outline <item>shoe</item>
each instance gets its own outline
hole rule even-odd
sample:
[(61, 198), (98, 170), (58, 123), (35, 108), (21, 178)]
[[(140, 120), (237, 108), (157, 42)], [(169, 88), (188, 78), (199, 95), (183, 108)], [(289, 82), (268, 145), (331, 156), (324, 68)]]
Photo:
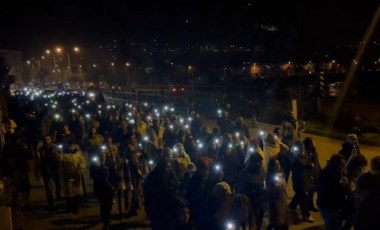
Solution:
[(310, 223), (314, 223), (314, 218), (313, 220), (312, 216), (308, 216), (310, 217), (303, 217), (302, 221), (309, 222)]

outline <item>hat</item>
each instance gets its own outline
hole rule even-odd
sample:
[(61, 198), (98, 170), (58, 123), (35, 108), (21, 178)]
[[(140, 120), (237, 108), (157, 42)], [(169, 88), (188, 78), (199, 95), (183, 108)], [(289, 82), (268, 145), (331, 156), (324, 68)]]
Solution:
[(162, 153), (161, 158), (167, 161), (170, 161), (172, 158), (172, 150), (170, 148), (166, 147), (165, 147)]
[(220, 196), (224, 196), (231, 195), (232, 193), (231, 187), (230, 186), (227, 182), (223, 181), (218, 183), (214, 186), (213, 193), (214, 195), (220, 197)]
[(177, 120), (177, 116), (173, 114), (172, 116), (171, 114), (170, 120), (173, 121)]
[(203, 157), (199, 157), (197, 160), (197, 164), (199, 169), (209, 169), (211, 165), (211, 161), (206, 157), (202, 156)]
[(187, 167), (187, 170), (193, 172), (194, 172), (198, 169), (197, 168), (194, 163), (191, 162)]

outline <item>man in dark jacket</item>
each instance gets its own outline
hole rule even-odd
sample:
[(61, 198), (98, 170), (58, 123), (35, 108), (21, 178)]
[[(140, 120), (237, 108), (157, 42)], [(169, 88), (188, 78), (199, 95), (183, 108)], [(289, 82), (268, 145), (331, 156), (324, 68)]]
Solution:
[(224, 111), (222, 117), (218, 118), (217, 123), (218, 127), (219, 126), (220, 132), (223, 136), (226, 132), (231, 132), (232, 130), (232, 122), (229, 117), (229, 115), (227, 111)]
[(342, 184), (342, 170), (345, 164), (345, 157), (339, 154), (335, 154), (331, 156), (331, 157), (327, 165), (321, 172), (317, 186), (317, 191), (318, 197), (317, 202), (320, 212), (325, 223), (326, 230), (337, 230), (341, 229), (341, 217), (340, 219), (341, 212), (344, 202), (345, 187)]
[(301, 142), (297, 142), (292, 146), (291, 151), (295, 158), (292, 169), (292, 174), (293, 190), (296, 192), (289, 206), (294, 214), (296, 213), (296, 209), (299, 204), (302, 214), (302, 220), (308, 222), (314, 222), (313, 218), (310, 216), (309, 203), (309, 195), (311, 191), (314, 186), (313, 177), (313, 169), (311, 161), (309, 155), (305, 153), (304, 147)]
[(240, 193), (246, 195), (250, 199), (253, 211), (255, 218), (257, 229), (261, 229), (263, 223), (264, 211), (266, 201), (265, 186), (266, 175), (264, 169), (262, 165), (262, 158), (260, 154), (252, 154), (249, 159), (247, 167), (242, 171), (239, 177), (238, 187)]
[(175, 214), (175, 209), (176, 199), (179, 194), (179, 184), (177, 179), (172, 169), (172, 153), (169, 148), (165, 148), (163, 154), (157, 164), (151, 172), (147, 176), (143, 185), (145, 211), (147, 215), (151, 221), (151, 225), (153, 230), (158, 229), (169, 229), (172, 219)]
[(94, 181), (94, 185), (93, 187), (94, 191), (94, 195), (98, 198), (100, 209), (100, 213), (101, 219), (103, 223), (103, 229), (109, 229), (111, 220), (110, 215), (111, 214), (114, 195), (114, 190), (117, 186), (117, 182), (114, 179), (111, 174), (113, 165), (108, 163), (107, 159), (102, 159), (96, 156), (94, 156), (91, 162), (95, 165), (93, 166), (91, 176)]
[(236, 120), (235, 124), (233, 128), (235, 133), (236, 135), (236, 133), (242, 136), (244, 136), (249, 139), (250, 139), (250, 135), (248, 126), (245, 123), (244, 125), (244, 121), (243, 117), (238, 117)]
[(36, 169), (40, 170), (35, 172), (38, 180), (41, 175), (44, 183), (45, 191), (49, 207), (49, 212), (52, 212), (54, 208), (54, 203), (52, 183), (53, 182), (55, 186), (55, 192), (57, 201), (60, 199), (60, 192), (61, 188), (60, 184), (59, 165), (58, 157), (59, 153), (59, 150), (57, 146), (53, 144), (51, 135), (46, 135), (44, 138), (44, 145), (38, 149), (38, 151), (35, 163), (36, 165)]
[(346, 162), (347, 162), (351, 155), (354, 154), (360, 154), (359, 143), (358, 139), (356, 134), (348, 134), (346, 138), (346, 141), (342, 144), (342, 148), (339, 152), (339, 154), (343, 155), (345, 158)]
[(355, 230), (372, 230), (379, 229), (380, 211), (380, 156), (376, 156), (371, 161), (371, 172), (365, 173), (357, 180), (356, 201)]

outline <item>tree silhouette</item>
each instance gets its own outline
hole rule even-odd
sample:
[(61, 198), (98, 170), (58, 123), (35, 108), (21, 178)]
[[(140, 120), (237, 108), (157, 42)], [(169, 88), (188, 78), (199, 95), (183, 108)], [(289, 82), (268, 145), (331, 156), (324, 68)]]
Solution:
[(6, 63), (5, 58), (1, 57), (0, 58), (0, 93), (3, 95), (9, 95), (10, 93), (10, 85), (14, 83), (15, 83), (15, 76), (9, 74), (10, 72), (10, 68), (8, 64)]

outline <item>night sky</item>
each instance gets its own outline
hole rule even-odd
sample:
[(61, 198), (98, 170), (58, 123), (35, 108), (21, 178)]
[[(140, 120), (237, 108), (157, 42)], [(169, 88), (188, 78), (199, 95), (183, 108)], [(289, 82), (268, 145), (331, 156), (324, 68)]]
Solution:
[[(102, 3), (86, 3), (62, 1), (51, 1), (51, 3), (42, 3), (35, 1), (31, 3), (20, 3), (22, 1), (2, 2), (0, 9), (0, 25), (2, 29), (0, 39), (0, 50), (5, 48), (12, 49), (25, 50), (31, 47), (40, 47), (52, 45), (59, 43), (92, 44), (97, 44), (107, 39), (121, 39), (147, 41), (154, 39), (180, 43), (235, 42), (250, 45), (257, 42), (270, 42), (283, 44), (301, 49), (311, 49), (328, 46), (359, 41), (369, 22), (378, 3), (378, 0), (349, 1), (345, 0), (292, 0), (288, 1), (278, 0), (271, 0), (253, 1), (243, 0), (201, 1), (197, 0), (187, 1), (139, 1), (102, 1)], [(265, 32), (263, 36), (257, 30), (257, 25), (275, 25), (278, 29), (277, 33)], [(378, 28), (375, 39), (379, 37)]]

